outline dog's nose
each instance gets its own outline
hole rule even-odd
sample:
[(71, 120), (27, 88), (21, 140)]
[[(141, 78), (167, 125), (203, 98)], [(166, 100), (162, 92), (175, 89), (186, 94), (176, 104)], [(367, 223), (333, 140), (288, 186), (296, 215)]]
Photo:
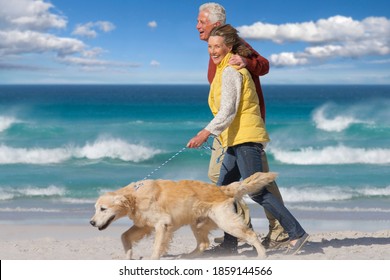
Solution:
[(93, 227), (94, 226), (96, 225), (95, 221), (91, 220), (90, 223)]

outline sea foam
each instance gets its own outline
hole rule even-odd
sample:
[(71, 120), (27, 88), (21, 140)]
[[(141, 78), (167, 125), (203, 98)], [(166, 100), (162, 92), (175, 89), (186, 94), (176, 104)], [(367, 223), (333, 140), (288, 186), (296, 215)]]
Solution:
[(60, 197), (66, 195), (66, 190), (65, 188), (52, 185), (51, 185), (47, 187), (38, 187), (30, 186), (21, 188), (1, 187), (0, 190), (0, 201), (3, 200), (9, 200), (17, 198), (28, 197)]
[(43, 148), (39, 147), (35, 148), (16, 148), (1, 144), (0, 147), (0, 164), (57, 164), (74, 158), (79, 159), (87, 159), (94, 160), (106, 158), (115, 159), (119, 159), (125, 161), (138, 162), (149, 159), (162, 151), (160, 150), (136, 144), (132, 144), (120, 139), (99, 139), (92, 143), (87, 143), (81, 147), (72, 145), (56, 148)]
[(313, 120), (315, 124), (317, 129), (320, 129), (326, 131), (332, 131), (339, 132), (344, 130), (354, 124), (372, 124), (372, 122), (364, 121), (359, 119), (353, 115), (342, 115), (344, 114), (337, 115), (332, 118), (326, 118), (326, 112), (329, 106), (330, 105), (324, 105), (314, 111), (313, 116)]
[[(354, 199), (364, 198), (366, 199), (379, 197), (384, 198), (390, 197), (390, 186), (384, 187), (371, 186), (369, 187), (355, 188), (343, 186), (318, 186), (320, 187), (312, 186), (308, 187), (300, 186), (293, 187), (280, 187), (280, 191), (283, 197), (283, 200), (287, 203), (296, 203), (319, 202), (346, 201)], [(245, 197), (245, 201), (249, 203), (255, 203), (249, 197)]]
[(390, 164), (390, 149), (380, 148), (355, 148), (342, 145), (330, 146), (319, 148), (308, 147), (295, 150), (285, 150), (274, 147), (269, 147), (269, 152), (279, 161), (286, 164), (307, 165), (322, 165), (329, 164), (333, 165), (340, 164)]
[(316, 206), (318, 207), (310, 206), (299, 206), (295, 205), (289, 207), (290, 209), (313, 212), (313, 211), (320, 212), (355, 212), (359, 213), (360, 212), (365, 213), (369, 212), (378, 213), (390, 213), (390, 209), (377, 208), (351, 207), (332, 207), (328, 206), (326, 207), (322, 207)]
[(58, 209), (53, 209), (35, 208), (28, 208), (18, 207), (12, 208), (8, 207), (6, 208), (0, 208), (0, 212), (8, 212), (12, 213), (19, 212), (24, 212), (28, 213), (35, 212), (41, 213), (39, 212), (46, 213), (58, 213), (62, 211)]
[(20, 121), (13, 117), (1, 116), (0, 117), (0, 133), (8, 129), (14, 124), (20, 122)]
[(355, 188), (342, 186), (327, 187), (321, 186), (323, 187), (304, 187), (284, 188), (280, 188), (283, 195), (283, 199), (287, 202), (316, 202), (339, 201), (348, 200), (360, 198), (386, 197), (390, 197), (390, 186), (382, 188), (378, 187)]
[(340, 132), (355, 124), (360, 124), (368, 126), (374, 126), (378, 125), (388, 127), (390, 116), (390, 112), (388, 109), (390, 105), (390, 101), (387, 99), (371, 99), (366, 101), (363, 103), (359, 102), (346, 105), (342, 105), (328, 102), (315, 109), (312, 114), (312, 119), (317, 129), (323, 130), (325, 131)]

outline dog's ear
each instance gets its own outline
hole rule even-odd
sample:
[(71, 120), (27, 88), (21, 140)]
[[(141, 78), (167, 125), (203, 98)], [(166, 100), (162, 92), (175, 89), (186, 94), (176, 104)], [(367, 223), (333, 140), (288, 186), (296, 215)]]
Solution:
[(125, 196), (123, 195), (115, 195), (113, 198), (113, 203), (116, 205), (121, 205), (125, 204), (127, 200)]
[(130, 195), (115, 195), (113, 198), (113, 203), (116, 205), (130, 209), (132, 209), (134, 208), (135, 200), (134, 196)]

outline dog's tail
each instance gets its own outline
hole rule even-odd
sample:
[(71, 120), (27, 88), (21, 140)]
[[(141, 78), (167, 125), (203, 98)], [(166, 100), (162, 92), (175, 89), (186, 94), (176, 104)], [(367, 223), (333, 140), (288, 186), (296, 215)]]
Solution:
[(232, 183), (226, 186), (220, 186), (221, 191), (225, 193), (227, 196), (236, 198), (240, 199), (247, 194), (256, 193), (260, 191), (270, 183), (277, 177), (277, 173), (269, 172), (265, 173), (261, 172), (258, 172), (242, 181)]

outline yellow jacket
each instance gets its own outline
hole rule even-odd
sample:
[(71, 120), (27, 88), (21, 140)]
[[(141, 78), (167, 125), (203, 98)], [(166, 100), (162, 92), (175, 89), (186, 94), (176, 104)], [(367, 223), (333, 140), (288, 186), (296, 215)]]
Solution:
[[(249, 72), (246, 68), (236, 70), (243, 76), (240, 102), (236, 116), (228, 128), (223, 131), (220, 136), (223, 147), (235, 146), (236, 145), (248, 142), (269, 142), (270, 140), (263, 121), (261, 117), (259, 103), (254, 83)], [(214, 116), (218, 113), (221, 101), (222, 77), (223, 70), (229, 65), (228, 63), (232, 54), (228, 53), (225, 57), (217, 66), (216, 74), (211, 85), (208, 100), (209, 106)]]

